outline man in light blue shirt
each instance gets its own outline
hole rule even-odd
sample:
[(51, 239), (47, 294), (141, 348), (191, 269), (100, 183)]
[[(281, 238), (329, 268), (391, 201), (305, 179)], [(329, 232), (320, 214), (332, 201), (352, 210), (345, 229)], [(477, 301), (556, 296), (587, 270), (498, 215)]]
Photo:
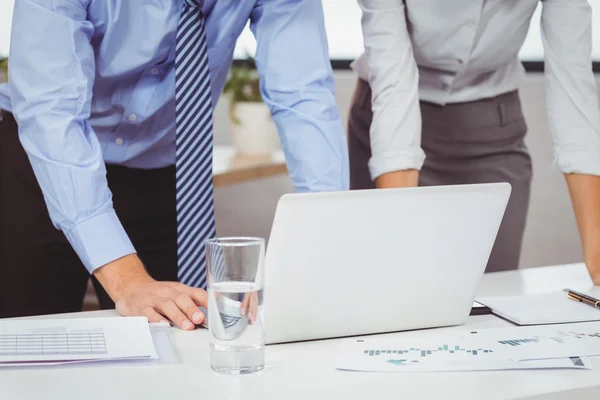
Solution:
[[(151, 321), (168, 318), (187, 330), (204, 318), (192, 304), (205, 305), (204, 291), (172, 282), (160, 282), (147, 275), (154, 258), (162, 260), (154, 269), (177, 269), (174, 210), (161, 210), (174, 197), (175, 129), (175, 42), (183, 0), (21, 0), (15, 3), (8, 83), (0, 86), (0, 109), (5, 111), (0, 127), (0, 152), (11, 155), (0, 162), (0, 195), (9, 206), (0, 209), (2, 223), (0, 239), (0, 293), (12, 293), (13, 298), (0, 297), (0, 317), (28, 313), (73, 311), (73, 304), (43, 308), (39, 303), (74, 291), (75, 304), (83, 292), (84, 279), (60, 287), (61, 294), (48, 281), (76, 269), (64, 254), (65, 243), (48, 233), (37, 241), (33, 239), (51, 223), (43, 219), (22, 225), (27, 204), (42, 203), (28, 198), (30, 190), (21, 188), (32, 168), (42, 193), (30, 194), (44, 199), (53, 226), (60, 229), (89, 273), (96, 277), (123, 315), (146, 315)], [(216, 104), (228, 74), (235, 42), (248, 20), (257, 39), (256, 63), (261, 76), (261, 92), (278, 128), (292, 182), (298, 192), (344, 190), (348, 187), (347, 145), (334, 95), (334, 87), (320, 0), (255, 0), (233, 1), (207, 0), (199, 2), (205, 25), (212, 104)], [(147, 207), (147, 215), (132, 216), (131, 230), (143, 231), (135, 241), (122, 221), (128, 217), (116, 206), (122, 202), (124, 213), (139, 213)], [(32, 167), (22, 167), (18, 157), (23, 150), (11, 144), (18, 125), (18, 136)], [(37, 288), (21, 296), (3, 286)], [(137, 247), (150, 248), (145, 260)], [(169, 247), (162, 255), (156, 247)], [(153, 222), (161, 214), (166, 221)], [(165, 196), (164, 203), (154, 200)]]

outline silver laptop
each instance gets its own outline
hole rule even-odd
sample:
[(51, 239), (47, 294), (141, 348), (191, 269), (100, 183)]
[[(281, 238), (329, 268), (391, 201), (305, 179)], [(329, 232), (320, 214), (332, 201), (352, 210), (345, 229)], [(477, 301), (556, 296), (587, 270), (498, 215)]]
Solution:
[(468, 317), (474, 300), (476, 288), (482, 276), (497, 234), (511, 191), (509, 183), (485, 184), (284, 195), (279, 201), (266, 254), (264, 318), (267, 344), (388, 332), (463, 324)]

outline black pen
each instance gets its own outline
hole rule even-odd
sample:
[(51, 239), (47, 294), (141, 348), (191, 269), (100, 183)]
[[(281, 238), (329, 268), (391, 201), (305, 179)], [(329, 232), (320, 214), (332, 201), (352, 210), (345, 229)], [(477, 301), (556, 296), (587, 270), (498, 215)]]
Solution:
[(585, 294), (574, 291), (570, 289), (564, 289), (570, 299), (587, 304), (597, 309), (600, 309), (600, 300), (597, 299)]

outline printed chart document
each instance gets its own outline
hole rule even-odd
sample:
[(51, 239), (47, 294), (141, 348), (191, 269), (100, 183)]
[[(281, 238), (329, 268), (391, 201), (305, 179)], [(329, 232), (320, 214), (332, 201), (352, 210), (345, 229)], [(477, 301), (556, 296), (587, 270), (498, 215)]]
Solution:
[[(570, 299), (564, 291), (522, 296), (488, 297), (478, 297), (476, 301), (490, 308), (494, 314), (520, 325), (536, 325), (581, 322), (600, 321), (600, 310), (594, 308)], [(600, 291), (592, 291), (587, 293), (596, 297), (600, 297)]]
[(117, 317), (115, 318), (64, 319), (12, 320), (0, 321), (0, 367), (15, 366), (48, 365), (84, 362), (119, 360), (150, 360), (158, 358), (147, 319), (142, 317)]
[(600, 322), (548, 325), (512, 328), (483, 329), (460, 335), (471, 341), (482, 344), (486, 344), (509, 355), (512, 359), (523, 360), (545, 359), (578, 356), (583, 357), (600, 355)]
[(526, 361), (515, 360), (510, 357), (509, 352), (503, 351), (502, 346), (490, 346), (455, 335), (450, 335), (436, 339), (416, 340), (371, 339), (359, 340), (349, 340), (341, 345), (337, 362), (337, 369), (346, 370), (380, 372), (425, 372), (458, 371), (511, 370), (522, 369), (591, 369), (590, 365), (585, 359), (577, 357)]

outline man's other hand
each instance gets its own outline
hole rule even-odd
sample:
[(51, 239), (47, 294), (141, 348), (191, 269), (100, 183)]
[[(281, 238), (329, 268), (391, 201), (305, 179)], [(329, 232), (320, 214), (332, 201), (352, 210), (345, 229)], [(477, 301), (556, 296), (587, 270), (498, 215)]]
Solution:
[(202, 306), (207, 308), (207, 295), (204, 290), (190, 287), (176, 282), (158, 282), (151, 278), (147, 273), (137, 255), (133, 254), (111, 262), (93, 272), (96, 277), (116, 304), (117, 311), (124, 316), (146, 316), (149, 322), (159, 322), (170, 320), (183, 330), (194, 330), (194, 324), (200, 324), (204, 320), (204, 316), (198, 307)]

